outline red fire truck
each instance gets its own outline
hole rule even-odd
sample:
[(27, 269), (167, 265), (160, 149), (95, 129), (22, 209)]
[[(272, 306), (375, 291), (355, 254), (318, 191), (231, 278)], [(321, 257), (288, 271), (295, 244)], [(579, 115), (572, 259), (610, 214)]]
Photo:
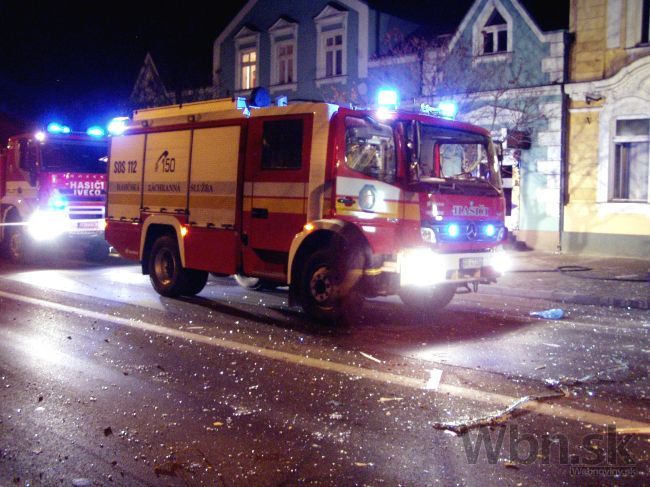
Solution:
[(406, 304), (430, 311), (446, 306), (460, 286), (475, 290), (479, 283), (495, 282), (507, 262), (501, 244), (505, 237), (504, 206), (497, 153), (488, 132), (474, 126), (421, 113), (349, 109), (325, 103), (305, 102), (262, 108), (240, 107), (240, 101), (219, 100), (136, 111), (124, 135), (111, 139), (106, 238), (125, 257), (138, 260), (157, 292), (164, 296), (195, 295), (204, 288), (209, 273), (255, 278), (269, 285), (289, 285), (290, 302), (299, 303), (310, 316), (324, 320), (334, 320), (354, 299), (398, 294)]
[(108, 140), (98, 134), (94, 135), (71, 133), (67, 127), (51, 123), (47, 132), (18, 135), (10, 138), (0, 157), (0, 241), (8, 257), (15, 261), (25, 261), (35, 251), (46, 251), (56, 245), (58, 249), (81, 246), (89, 260), (102, 260), (108, 255), (109, 247), (104, 239), (105, 215), (105, 187)]

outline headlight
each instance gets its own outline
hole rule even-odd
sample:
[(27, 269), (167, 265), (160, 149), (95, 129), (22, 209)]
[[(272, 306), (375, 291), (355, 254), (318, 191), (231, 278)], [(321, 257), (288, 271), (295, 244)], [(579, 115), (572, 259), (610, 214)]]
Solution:
[(29, 219), (27, 228), (30, 235), (34, 240), (41, 241), (52, 240), (61, 235), (65, 229), (65, 215), (58, 211), (43, 211), (37, 209)]
[(508, 254), (505, 251), (501, 250), (494, 253), (491, 258), (491, 264), (494, 270), (502, 274), (510, 271), (512, 267), (512, 260)]
[(430, 249), (426, 248), (416, 248), (403, 251), (399, 256), (400, 272), (400, 282), (401, 286), (428, 286), (436, 284), (446, 279), (446, 270), (442, 258)]

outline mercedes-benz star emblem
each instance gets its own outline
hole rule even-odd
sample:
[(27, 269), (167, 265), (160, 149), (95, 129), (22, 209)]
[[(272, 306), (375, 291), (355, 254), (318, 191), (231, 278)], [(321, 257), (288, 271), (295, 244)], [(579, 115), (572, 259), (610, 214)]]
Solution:
[(466, 233), (468, 240), (474, 240), (477, 238), (478, 234), (476, 227), (474, 223), (470, 223), (467, 228), (467, 233)]

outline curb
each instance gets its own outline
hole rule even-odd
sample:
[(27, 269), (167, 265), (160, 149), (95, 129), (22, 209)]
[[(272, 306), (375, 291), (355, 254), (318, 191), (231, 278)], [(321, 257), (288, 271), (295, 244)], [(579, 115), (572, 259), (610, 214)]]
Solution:
[(554, 291), (534, 290), (530, 290), (502, 287), (495, 285), (479, 287), (479, 294), (508, 296), (526, 298), (539, 299), (584, 305), (591, 305), (629, 309), (650, 310), (650, 298), (646, 299), (628, 299), (614, 296), (606, 297), (595, 295), (584, 295), (567, 293)]

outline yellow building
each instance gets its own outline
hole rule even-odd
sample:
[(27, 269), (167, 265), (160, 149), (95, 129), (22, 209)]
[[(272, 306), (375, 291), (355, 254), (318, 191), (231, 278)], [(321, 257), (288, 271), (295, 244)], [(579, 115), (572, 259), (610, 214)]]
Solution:
[(567, 117), (564, 220), (562, 243), (563, 250), (650, 258), (650, 28), (650, 0), (571, 0), (570, 30), (574, 37), (571, 52), (569, 82), (565, 87), (569, 105)]

